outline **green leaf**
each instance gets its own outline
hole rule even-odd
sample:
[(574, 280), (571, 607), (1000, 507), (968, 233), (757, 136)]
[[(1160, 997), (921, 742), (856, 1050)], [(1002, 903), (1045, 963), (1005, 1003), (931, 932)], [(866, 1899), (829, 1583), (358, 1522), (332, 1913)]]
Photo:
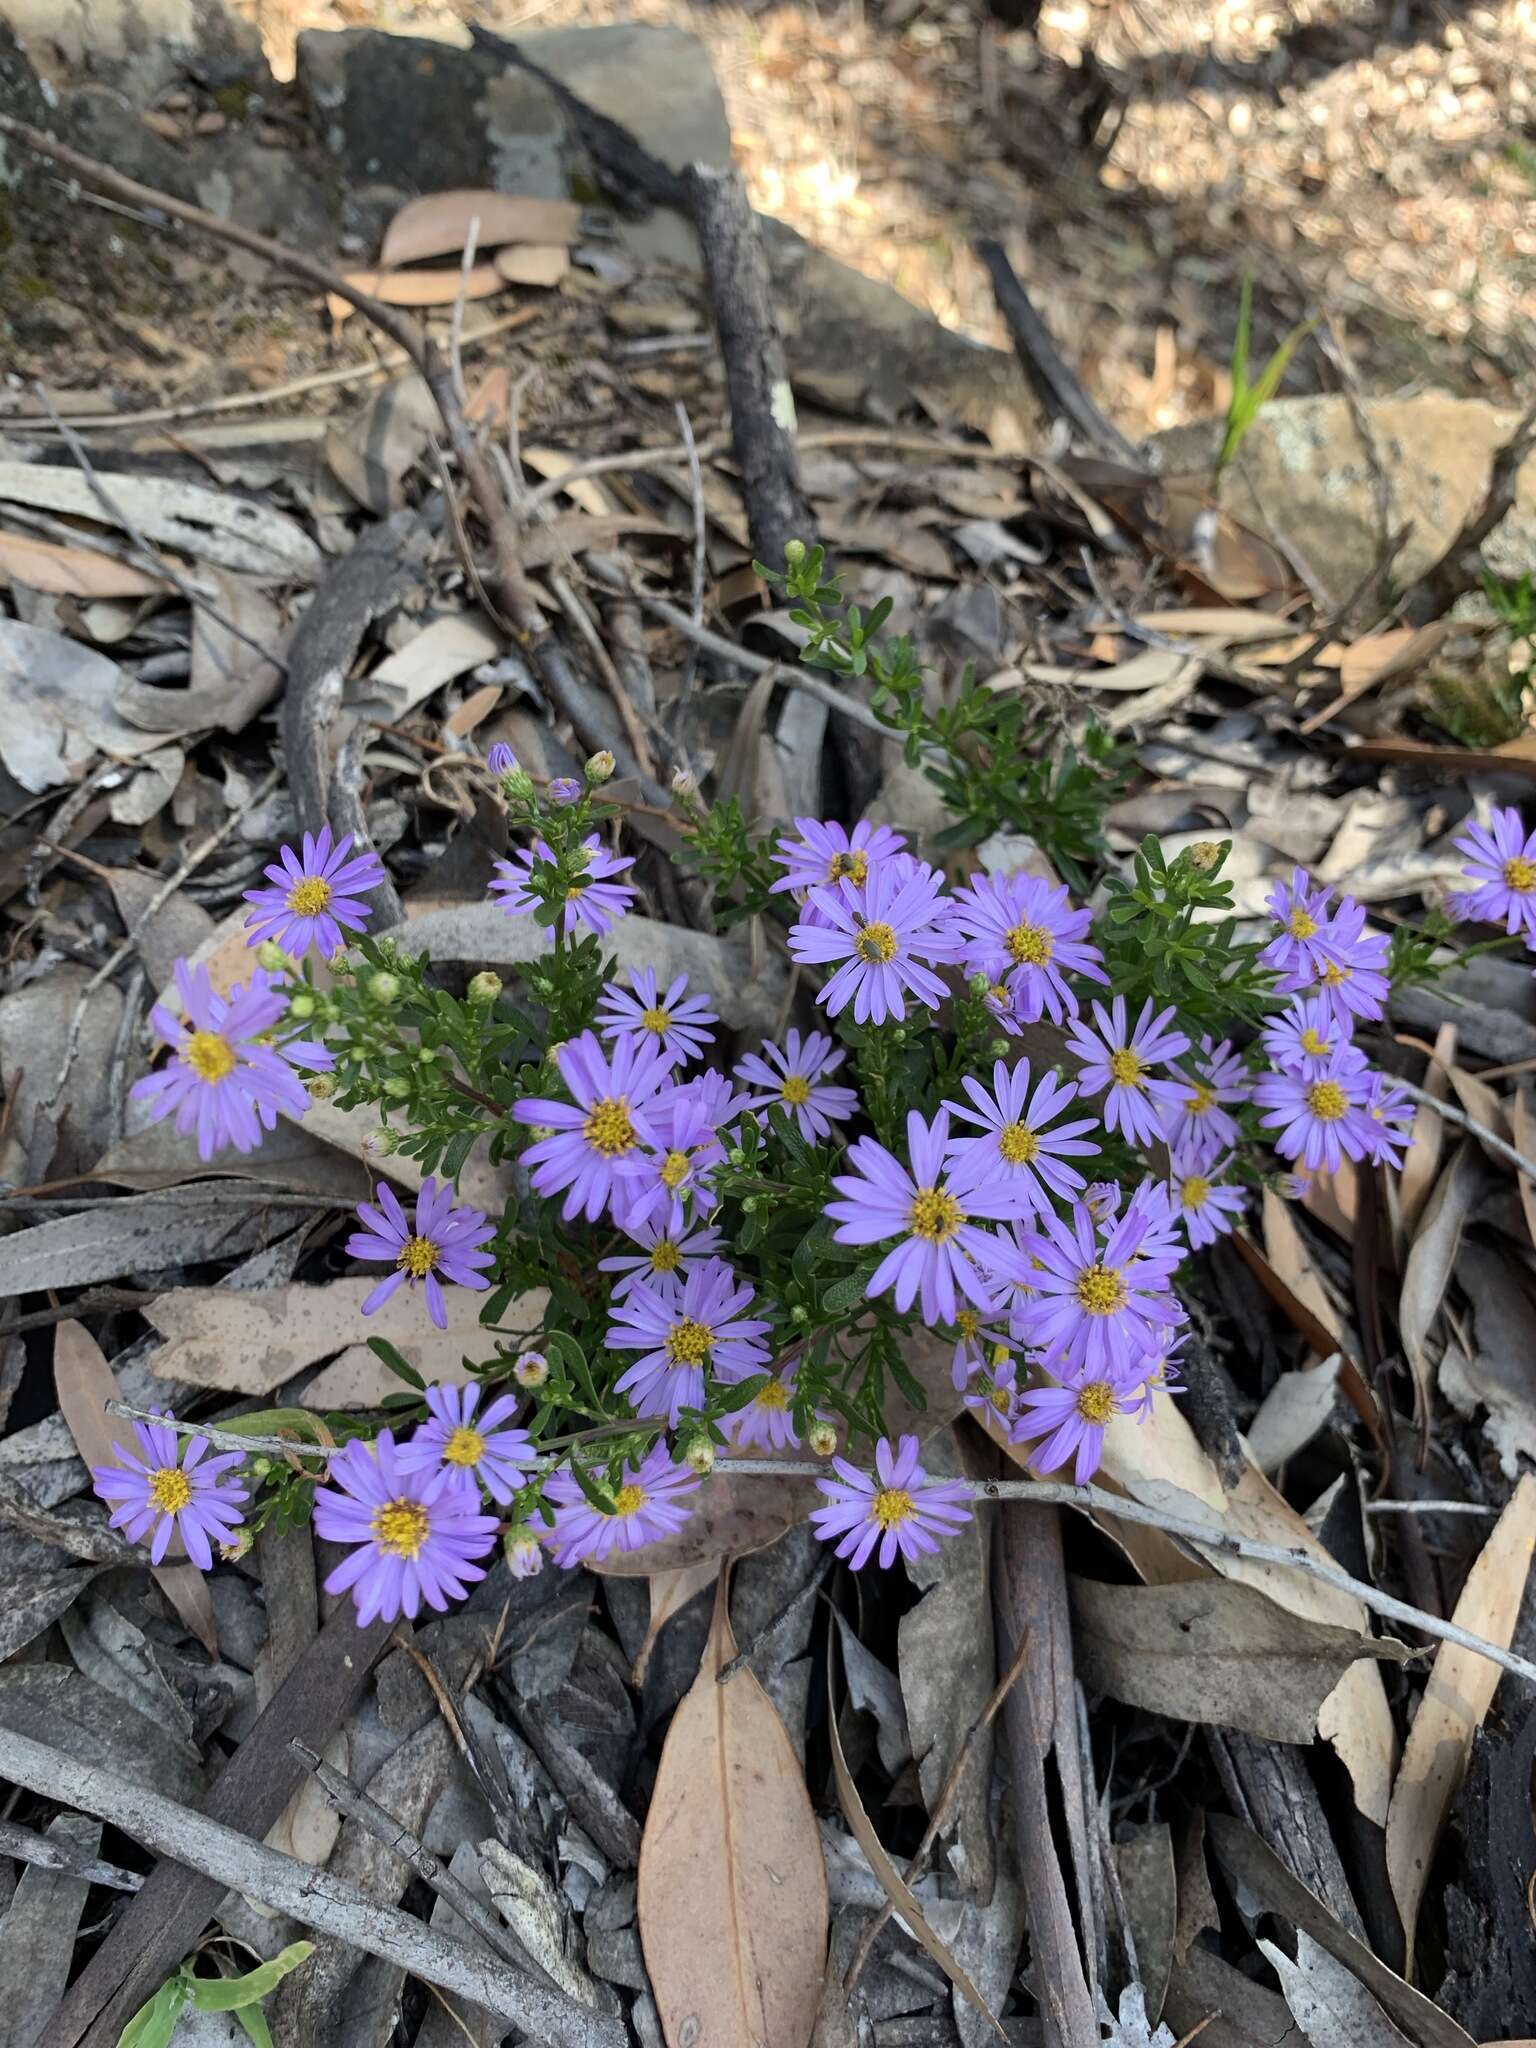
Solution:
[(117, 2048), (168, 2048), (191, 1989), (187, 1976), (179, 1972), (162, 1986), (155, 1995), (130, 2018), (118, 2038)]
[(242, 1976), (227, 1978), (195, 1978), (191, 1980), (192, 2003), (198, 2010), (236, 2012), (242, 2007), (258, 2005), (277, 1988), (278, 1984), (313, 1953), (314, 1943), (301, 1939), (287, 1946), (275, 1957)]
[(859, 1307), (865, 1301), (868, 1282), (876, 1267), (866, 1265), (849, 1277), (833, 1283), (826, 1291), (822, 1299), (823, 1310), (830, 1315), (845, 1314)]
[(425, 1390), (426, 1383), (421, 1374), (410, 1364), (390, 1341), (377, 1336), (370, 1336), (367, 1340), (368, 1347), (386, 1366), (394, 1374), (414, 1389)]
[(256, 2048), (273, 2048), (272, 2037), (263, 2011), (260, 2006), (251, 2005), (236, 2009), (235, 2017)]

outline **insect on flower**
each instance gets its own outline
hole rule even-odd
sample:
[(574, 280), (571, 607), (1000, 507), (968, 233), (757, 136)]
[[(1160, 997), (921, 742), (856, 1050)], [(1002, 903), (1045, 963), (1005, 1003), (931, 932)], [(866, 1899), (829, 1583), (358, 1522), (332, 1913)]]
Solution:
[(369, 915), (363, 896), (386, 880), (383, 864), (371, 849), (347, 859), (354, 840), (350, 833), (334, 843), (328, 825), (317, 835), (304, 833), (299, 852), (283, 844), (277, 862), (264, 869), (272, 888), (244, 891), (244, 899), (255, 907), (245, 922), (248, 945), (255, 946), (270, 938), (298, 957), (312, 948), (327, 960), (346, 944), (342, 931), (365, 931)]
[(794, 820), (801, 838), (785, 837), (777, 841), (776, 858), (786, 872), (770, 886), (770, 894), (796, 890), (806, 891), (848, 880), (856, 889), (863, 889), (871, 872), (906, 847), (905, 837), (888, 826), (859, 821), (850, 834), (840, 823), (805, 817)]

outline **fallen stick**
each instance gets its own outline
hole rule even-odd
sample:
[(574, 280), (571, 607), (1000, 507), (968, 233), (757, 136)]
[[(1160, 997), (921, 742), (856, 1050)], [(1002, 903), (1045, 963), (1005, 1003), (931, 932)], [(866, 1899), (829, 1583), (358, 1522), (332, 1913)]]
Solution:
[(1141, 467), (1139, 451), (1101, 412), (1061, 355), (999, 242), (984, 237), (975, 243), (975, 252), (988, 271), (997, 304), (1010, 331), (1020, 365), (1045, 410), (1052, 417), (1064, 420), (1083, 444), (1103, 458)]
[(626, 2048), (627, 2032), (619, 2021), (606, 2021), (466, 1947), (436, 1934), (410, 1915), (376, 1903), (359, 1890), (163, 1796), (17, 1733), (0, 1730), (0, 1776), (45, 1797), (108, 1822), (146, 1845), (262, 1905), (399, 1966), (420, 1979), (487, 2008), (556, 2048)]
[(32, 1830), (4, 1820), (0, 1825), (0, 1856), (25, 1862), (36, 1867), (123, 1892), (132, 1893), (142, 1889), (144, 1878), (139, 1874), (82, 1853), (60, 1840), (41, 1835)]

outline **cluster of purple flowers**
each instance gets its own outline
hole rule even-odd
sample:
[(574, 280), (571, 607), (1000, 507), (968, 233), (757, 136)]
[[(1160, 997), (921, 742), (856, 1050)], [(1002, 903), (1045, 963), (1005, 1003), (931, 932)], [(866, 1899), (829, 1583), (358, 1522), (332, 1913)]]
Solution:
[(1536, 833), (1527, 833), (1517, 808), (1495, 807), (1487, 826), (1474, 822), (1454, 844), (1467, 858), (1464, 887), (1451, 895), (1452, 908), (1460, 918), (1502, 925), (1509, 936), (1522, 936), (1528, 950), (1536, 950)]
[(1289, 1009), (1266, 1026), (1261, 1039), (1273, 1069), (1259, 1079), (1253, 1091), (1276, 1150), (1306, 1173), (1338, 1170), (1344, 1159), (1399, 1166), (1408, 1140), (1413, 1108), (1404, 1092), (1382, 1073), (1372, 1070), (1353, 1036), (1357, 1024), (1384, 1018), (1388, 993), (1386, 936), (1366, 929), (1363, 906), (1314, 883), (1298, 868), (1289, 884), (1278, 885), (1267, 903), (1278, 930), (1259, 958), (1278, 973), (1277, 991), (1294, 998)]

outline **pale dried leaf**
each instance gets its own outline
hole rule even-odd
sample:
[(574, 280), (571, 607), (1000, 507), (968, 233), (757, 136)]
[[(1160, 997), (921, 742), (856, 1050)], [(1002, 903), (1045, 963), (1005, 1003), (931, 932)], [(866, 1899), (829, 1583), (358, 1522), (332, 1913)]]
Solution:
[(840, 1633), (843, 1665), (851, 1703), (857, 1709), (867, 1712), (875, 1721), (877, 1750), (883, 1768), (893, 1779), (913, 1754), (901, 1688), (896, 1676), (859, 1639), (842, 1613), (834, 1610), (834, 1618)]
[[(1526, 1159), (1536, 1159), (1536, 1112), (1532, 1111), (1525, 1088), (1518, 1086), (1512, 1098), (1511, 1118), (1514, 1147)], [(1517, 1171), (1516, 1180), (1528, 1233), (1536, 1245), (1536, 1187), (1525, 1173)]]
[[(182, 893), (174, 894), (151, 912), (150, 907), (163, 889), (163, 879), (136, 866), (112, 870), (110, 888), (126, 930), (134, 936), (137, 951), (152, 982), (159, 983), (172, 977), (176, 960), (188, 957), (207, 941), (215, 927), (210, 913)], [(190, 1148), (195, 1158), (195, 1138)]]
[(0, 1239), (0, 1295), (17, 1295), (47, 1288), (78, 1286), (210, 1258), (242, 1255), (285, 1229), (297, 1218), (278, 1207), (265, 1216), (251, 1205), (234, 1206), (221, 1202), (212, 1184), (106, 1201)]
[(562, 244), (528, 244), (502, 248), (495, 257), (495, 268), (499, 276), (508, 283), (533, 287), (554, 287), (564, 279), (570, 268), (569, 248)]
[(348, 692), (348, 705), (360, 712), (398, 721), (443, 685), (496, 656), (503, 649), (502, 637), (478, 611), (465, 611), (436, 618), (383, 661), (370, 675)]
[(130, 726), (115, 707), (123, 673), (113, 660), (68, 637), (12, 619), (0, 619), (0, 760), (22, 788), (33, 794), (78, 780), (101, 753), (125, 761), (154, 752), (164, 741)]
[(1265, 1251), (1271, 1268), (1286, 1292), (1312, 1322), (1300, 1319), (1298, 1324), (1319, 1356), (1336, 1351), (1353, 1353), (1356, 1348), (1345, 1321), (1327, 1289), (1286, 1202), (1272, 1188), (1263, 1189), (1262, 1212)]
[[(1441, 1832), (1463, 1777), (1474, 1736), (1484, 1720), (1502, 1675), (1500, 1667), (1481, 1655), (1448, 1641), (1438, 1647), (1425, 1692), (1406, 1742), (1388, 1814), (1385, 1845), (1388, 1874), (1406, 1933), (1410, 1971), (1418, 1909)], [(1506, 1649), (1512, 1638), (1536, 1545), (1536, 1476), (1524, 1475), (1468, 1575), (1452, 1617), (1459, 1626)]]
[[(312, 579), (323, 564), (319, 549), (297, 522), (261, 503), (173, 477), (99, 471), (98, 483), (120, 513), (147, 539), (200, 561), (271, 580)], [(0, 462), (0, 499), (95, 522), (108, 521), (107, 509), (87, 478), (76, 469), (17, 462)]]
[[(503, 291), (507, 286), (492, 262), (473, 265), (466, 278), (460, 268), (404, 271), (346, 273), (346, 282), (356, 290), (389, 305), (413, 307), (451, 307), (462, 294), (466, 302), (482, 300)], [(339, 327), (358, 309), (333, 292), (326, 295), (326, 307), (334, 324)]]
[(383, 519), (405, 504), (404, 478), (424, 454), (440, 421), (436, 403), (424, 380), (415, 372), (388, 382), (369, 396), (356, 414), (326, 431), (324, 457), (333, 475), (359, 504)]
[(480, 1844), (480, 1873), (494, 1906), (534, 1960), (567, 1996), (589, 2009), (598, 2009), (603, 1999), (593, 1978), (566, 1954), (563, 1917), (558, 1899), (544, 1874), (501, 1843), (491, 1838)]
[[(1413, 1237), (1438, 1172), (1445, 1140), (1445, 1122), (1429, 1103), (1418, 1103), (1398, 1184), (1398, 1201), (1402, 1228), (1406, 1238)], [(1425, 1092), (1444, 1101), (1450, 1093), (1450, 1071), (1455, 1066), (1457, 1031), (1455, 1023), (1441, 1024), (1424, 1082)], [(1516, 1100), (1515, 1115), (1517, 1130), (1521, 1104)]]
[(1288, 636), (1291, 630), (1289, 621), (1275, 614), (1234, 606), (1230, 607), (1191, 607), (1153, 611), (1137, 615), (1136, 623), (1145, 629), (1171, 637), (1197, 636), (1218, 641), (1227, 646), (1271, 641)]
[(476, 247), (483, 252), (508, 243), (572, 244), (579, 233), (580, 209), (575, 202), (474, 189), (452, 189), (412, 200), (395, 215), (385, 232), (379, 255), (380, 268), (384, 270), (465, 249), (471, 223), (476, 221)]
[(1175, 2036), (1168, 2026), (1160, 2023), (1154, 2028), (1149, 2020), (1143, 1986), (1132, 1982), (1122, 1990), (1117, 2014), (1111, 2016), (1101, 1998), (1101, 2018), (1108, 2029), (1104, 2037), (1103, 2048), (1175, 2048)]
[(0, 533), (0, 581), (20, 584), (35, 591), (90, 600), (157, 595), (169, 587), (161, 580), (99, 551), (60, 545), (12, 533)]
[(1094, 668), (1086, 666), (1067, 667), (1036, 662), (1022, 664), (1022, 674), (1031, 681), (1070, 686), (1087, 690), (1117, 692), (1137, 692), (1159, 689), (1177, 680), (1182, 680), (1188, 671), (1200, 672), (1200, 660), (1178, 650), (1149, 648), (1109, 668)]
[[(386, 1394), (402, 1392), (402, 1383), (363, 1341), (351, 1345), (310, 1380), (299, 1404), (314, 1411), (371, 1409), (379, 1406)], [(466, 1385), (473, 1376), (464, 1363), (465, 1349), (487, 1350), (487, 1338), (481, 1333), (471, 1345), (462, 1327), (452, 1324), (446, 1333), (427, 1325), (418, 1330), (411, 1344), (410, 1361), (427, 1381)], [(518, 1312), (520, 1319), (537, 1313), (533, 1296), (520, 1297)]]
[(1398, 1312), (1400, 1336), (1415, 1387), (1416, 1411), (1426, 1413), (1432, 1381), (1427, 1341), (1453, 1271), (1462, 1233), (1483, 1183), (1476, 1147), (1463, 1141), (1439, 1179), (1426, 1206), (1405, 1265)]
[(693, 2042), (805, 2048), (816, 2018), (827, 1941), (828, 1903), (820, 1839), (801, 1768), (783, 1723), (750, 1668), (742, 1667), (723, 1685), (719, 1674), (735, 1654), (722, 1573), (711, 1630), (698, 1678), (676, 1711), (663, 1750), (642, 1843), (638, 1874), (637, 1915), (648, 1972), (669, 2048)]
[[(540, 444), (525, 444), (519, 449), (522, 464), (546, 480), (561, 478), (578, 463), (579, 457)], [(595, 479), (579, 476), (563, 487), (565, 494), (586, 513), (601, 519), (616, 510)]]
[[(1448, 1077), (1462, 1107), (1474, 1122), (1506, 1143), (1510, 1143), (1512, 1134), (1509, 1117), (1502, 1102), (1489, 1085), (1458, 1067), (1451, 1067)], [(1501, 1168), (1507, 1165), (1507, 1161), (1485, 1145), (1484, 1150)]]
[[(58, 1405), (86, 1470), (123, 1463), (117, 1454), (124, 1449), (135, 1462), (142, 1458), (132, 1422), (108, 1413), (106, 1403), (123, 1399), (118, 1381), (96, 1341), (81, 1323), (68, 1318), (57, 1325), (54, 1341), (54, 1381)], [(173, 1534), (166, 1556), (168, 1560), (185, 1559), (186, 1549), (179, 1536)]]
[(1407, 2048), (1406, 2038), (1350, 1969), (1320, 1946), (1304, 1928), (1297, 1933), (1297, 1952), (1294, 1961), (1275, 1943), (1260, 1938), (1257, 1945), (1279, 1977), (1286, 2000), (1311, 2048)]
[(661, 1631), (668, 1621), (715, 1582), (719, 1569), (716, 1561), (708, 1560), (699, 1564), (651, 1574), (648, 1581), (650, 1605), (647, 1627), (631, 1671), (631, 1682), (637, 1690), (643, 1686), (650, 1658)]
[(1342, 1355), (1335, 1353), (1311, 1367), (1281, 1374), (1258, 1410), (1246, 1431), (1249, 1448), (1262, 1472), (1272, 1473), (1311, 1442), (1330, 1421), (1337, 1402)]
[(238, 734), (281, 691), (285, 671), (270, 655), (280, 655), (287, 637), (283, 613), (259, 583), (212, 567), (205, 573), (219, 617), (203, 606), (194, 611), (191, 676), (186, 689), (164, 688), (124, 677), (113, 699), (118, 712), (135, 727), (158, 734), (184, 734), (211, 728)]

